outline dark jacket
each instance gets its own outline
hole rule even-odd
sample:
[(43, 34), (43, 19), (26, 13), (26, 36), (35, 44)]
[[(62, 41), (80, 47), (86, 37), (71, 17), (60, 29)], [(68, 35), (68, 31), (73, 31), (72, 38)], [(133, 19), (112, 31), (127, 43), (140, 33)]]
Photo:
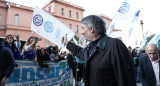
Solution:
[(47, 67), (49, 66), (46, 61), (50, 61), (50, 58), (48, 54), (46, 52), (45, 55), (43, 55), (41, 54), (41, 50), (37, 50), (37, 60), (40, 67), (48, 68)]
[(133, 65), (133, 63), (126, 47), (120, 40), (113, 38), (108, 37), (107, 35), (103, 35), (98, 41), (95, 48), (91, 51), (94, 51), (89, 54), (90, 46), (89, 46), (86, 48), (82, 48), (78, 46), (71, 42), (70, 41), (67, 45), (67, 48), (75, 55), (80, 58), (80, 59), (85, 61), (85, 85), (88, 86), (136, 86), (136, 80), (134, 76)]
[(145, 56), (139, 57), (139, 62), (138, 73), (138, 77), (139, 79), (143, 85), (144, 86), (156, 86), (156, 80), (152, 65), (152, 64), (148, 56), (149, 55), (143, 55)]
[(15, 62), (13, 53), (12, 52), (9, 48), (5, 47), (0, 41), (0, 76), (9, 77), (10, 77), (10, 76), (12, 73), (14, 69)]

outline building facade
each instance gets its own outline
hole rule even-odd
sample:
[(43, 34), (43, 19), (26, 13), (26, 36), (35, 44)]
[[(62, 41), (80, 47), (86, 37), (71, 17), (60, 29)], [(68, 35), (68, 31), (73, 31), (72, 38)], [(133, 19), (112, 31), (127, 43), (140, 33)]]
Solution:
[[(20, 5), (15, 3), (11, 3), (4, 0), (0, 1), (0, 36), (1, 38), (5, 38), (6, 35), (10, 34), (14, 36), (19, 35), (21, 40), (27, 41), (26, 40), (31, 36), (36, 36), (43, 39), (41, 40), (43, 41), (39, 41), (37, 45), (42, 46), (40, 47), (45, 47), (51, 45), (52, 43), (42, 37), (31, 31), (31, 25), (33, 13), (33, 8), (31, 7)], [(60, 0), (52, 0), (48, 2), (42, 9), (48, 12), (52, 15), (59, 19), (61, 21), (68, 26), (75, 32), (77, 36), (80, 36), (81, 31), (80, 28), (80, 21), (83, 17), (83, 13), (84, 9), (82, 7), (74, 5), (70, 3)]]
[[(36, 36), (43, 39), (41, 40), (43, 41), (39, 41), (37, 45), (41, 46), (42, 47), (46, 47), (52, 44), (53, 44), (46, 39), (42, 37), (31, 31), (31, 25), (33, 13), (33, 8), (31, 7), (21, 5), (14, 3), (7, 2), (6, 0), (1, 0), (0, 3), (0, 36), (1, 38), (5, 38), (8, 34), (10, 34), (14, 36), (18, 35), (20, 36), (20, 40), (26, 41), (30, 36)], [(42, 9), (47, 12), (49, 13), (58, 19), (73, 30), (76, 34), (78, 36), (82, 35), (81, 34), (80, 22), (83, 17), (83, 15), (84, 9), (81, 7), (70, 3), (62, 0), (50, 0), (49, 2), (44, 5)], [(111, 21), (112, 20), (103, 15), (100, 15), (104, 20), (106, 23), (106, 27), (108, 28)]]

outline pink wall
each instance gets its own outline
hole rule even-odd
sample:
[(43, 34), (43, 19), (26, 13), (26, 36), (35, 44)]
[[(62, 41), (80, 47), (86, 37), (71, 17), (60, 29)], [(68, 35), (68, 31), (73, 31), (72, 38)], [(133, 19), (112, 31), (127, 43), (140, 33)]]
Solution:
[(30, 11), (28, 10), (21, 9), (14, 7), (12, 7), (8, 9), (8, 15), (7, 24), (10, 25), (14, 25), (14, 16), (17, 14), (19, 14), (19, 25), (17, 26), (28, 27), (28, 29), (31, 25), (32, 18), (33, 14), (33, 12), (31, 9)]
[(0, 10), (1, 20), (0, 25), (2, 26), (6, 26), (7, 20), (6, 21), (7, 17), (7, 10), (8, 12), (7, 7), (5, 4), (5, 3), (0, 2), (1, 5)]
[[(17, 7), (15, 3), (10, 3), (10, 7), (9, 9), (5, 2), (3, 0), (3, 3), (0, 0), (0, 13), (2, 16), (2, 23), (0, 25), (6, 26), (7, 29), (0, 29), (0, 33), (1, 37), (4, 37), (9, 34), (16, 36), (14, 35), (19, 35), (21, 40), (25, 40), (25, 41), (31, 36), (36, 36), (43, 39), (41, 40), (43, 41), (39, 41), (37, 45), (40, 45), (42, 47), (46, 47), (46, 39), (40, 36), (35, 33), (32, 33), (30, 29), (32, 20), (33, 12), (32, 8), (20, 5), (20, 7)], [(64, 6), (64, 4), (60, 4), (58, 1), (57, 3), (53, 3), (47, 6), (48, 7), (52, 6), (52, 11), (50, 12), (54, 11), (53, 14), (54, 15), (56, 14), (55, 18), (56, 17), (66, 24), (68, 27), (71, 23), (72, 24), (72, 28), (75, 33), (76, 29), (76, 25), (79, 25), (79, 29), (80, 27), (80, 20), (82, 19), (83, 15), (83, 10), (75, 8), (74, 8), (71, 6)], [(14, 19), (16, 14), (20, 15), (19, 16), (19, 25), (14, 25)], [(61, 14), (61, 10), (62, 6), (65, 10), (65, 14), (63, 17)], [(69, 10), (72, 10), (72, 17), (69, 17)], [(79, 19), (76, 19), (76, 12), (80, 13), (79, 14)], [(49, 42), (49, 44), (54, 44), (50, 42)], [(3, 8), (2, 6), (3, 5)]]
[[(2, 17), (2, 19), (0, 25), (2, 26), (6, 26), (7, 29), (0, 29), (0, 36), (3, 37), (4, 37), (9, 34), (14, 35), (19, 35), (21, 40), (26, 40), (31, 36), (36, 36), (43, 39), (41, 40), (43, 41), (39, 41), (38, 44), (39, 45), (42, 47), (46, 47), (46, 39), (40, 36), (35, 33), (32, 33), (30, 29), (32, 20), (33, 12), (32, 8), (20, 5), (20, 7), (17, 7), (15, 3), (10, 3), (10, 7), (9, 9), (5, 2), (6, 1), (0, 1), (0, 13)], [(72, 24), (72, 29), (75, 33), (76, 32), (77, 24), (79, 27), (79, 33), (76, 35), (79, 36), (81, 35), (81, 26), (80, 22), (83, 17), (83, 13), (84, 9), (83, 8), (69, 3), (61, 0), (56, 0), (52, 1), (52, 0), (46, 5), (45, 5), (43, 9), (46, 11), (49, 11), (48, 8), (51, 7), (51, 12), (49, 12), (49, 13), (57, 18), (69, 27), (70, 24)], [(17, 13), (19, 16), (19, 25), (14, 25), (14, 18)], [(110, 19), (104, 16), (101, 17), (107, 22), (107, 27), (109, 27)], [(72, 12), (72, 17), (69, 17), (69, 10), (73, 11)], [(61, 14), (61, 8), (64, 8), (64, 15)], [(77, 20), (76, 16), (76, 12), (78, 12), (79, 17)], [(49, 42), (49, 44), (54, 44), (50, 42)], [(53, 3), (50, 3), (51, 2)]]
[[(83, 17), (83, 12), (84, 10), (80, 7), (74, 6), (76, 5), (71, 5), (71, 4), (67, 2), (63, 2), (59, 0), (56, 0), (54, 3), (48, 4), (43, 8), (44, 10), (49, 11), (49, 8), (52, 8), (53, 10), (52, 9), (50, 13), (54, 16), (56, 17), (69, 27), (71, 23), (72, 25), (72, 29), (75, 33), (77, 29), (77, 24), (79, 27), (79, 33), (76, 35), (78, 36), (82, 35), (81, 34), (80, 22)], [(69, 13), (70, 9), (72, 12), (72, 17), (69, 17)], [(64, 8), (64, 15), (61, 14), (61, 9)], [(78, 13), (78, 18), (77, 20), (76, 13), (77, 11)]]

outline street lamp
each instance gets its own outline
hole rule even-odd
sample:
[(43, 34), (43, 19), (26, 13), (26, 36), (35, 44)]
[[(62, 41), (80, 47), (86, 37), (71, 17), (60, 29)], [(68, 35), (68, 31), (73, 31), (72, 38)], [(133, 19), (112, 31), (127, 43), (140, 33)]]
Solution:
[(143, 20), (140, 20), (140, 23), (142, 27), (142, 31), (143, 39), (144, 39), (143, 27), (143, 23), (144, 25)]

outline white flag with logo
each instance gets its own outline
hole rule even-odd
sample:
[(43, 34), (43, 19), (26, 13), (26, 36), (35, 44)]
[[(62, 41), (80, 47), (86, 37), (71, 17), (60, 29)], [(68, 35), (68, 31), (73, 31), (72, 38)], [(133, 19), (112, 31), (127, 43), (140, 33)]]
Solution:
[(136, 22), (140, 12), (139, 8), (140, 10), (140, 2), (137, 0), (125, 0), (122, 4), (118, 10), (111, 23), (110, 24), (110, 25), (107, 31), (107, 35), (111, 36), (110, 35), (112, 31), (112, 29), (116, 27), (116, 28), (120, 29), (120, 28), (115, 26), (115, 24), (120, 23), (118, 22), (126, 21), (123, 23), (125, 23), (124, 25), (120, 24), (122, 26), (129, 29), (128, 30), (129, 37), (132, 31), (132, 28), (135, 22)]
[(57, 45), (62, 47), (63, 46), (64, 46), (62, 42), (61, 43), (61, 38), (67, 34), (67, 39), (70, 40), (74, 37), (75, 33), (67, 26), (56, 18), (48, 13), (38, 8), (35, 8), (34, 10), (32, 22), (31, 26), (31, 30), (35, 32), (41, 36), (47, 39)]

